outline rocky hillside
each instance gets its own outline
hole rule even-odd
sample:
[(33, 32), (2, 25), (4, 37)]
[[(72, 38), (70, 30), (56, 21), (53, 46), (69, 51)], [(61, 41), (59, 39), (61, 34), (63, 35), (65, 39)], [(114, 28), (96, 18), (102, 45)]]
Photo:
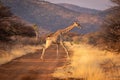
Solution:
[(87, 33), (92, 31), (96, 31), (99, 27), (101, 23), (101, 17), (96, 15), (88, 14), (84, 14), (71, 10), (59, 5), (55, 4), (42, 0), (1, 0), (4, 4), (10, 7), (11, 7), (12, 12), (16, 14), (17, 16), (21, 16), (24, 19), (32, 23), (33, 23), (37, 24), (43, 28), (53, 31), (55, 31), (61, 28), (63, 28), (69, 25), (74, 21), (79, 21), (82, 25), (83, 27), (84, 25), (84, 29), (80, 31), (81, 30), (75, 30), (81, 33)]

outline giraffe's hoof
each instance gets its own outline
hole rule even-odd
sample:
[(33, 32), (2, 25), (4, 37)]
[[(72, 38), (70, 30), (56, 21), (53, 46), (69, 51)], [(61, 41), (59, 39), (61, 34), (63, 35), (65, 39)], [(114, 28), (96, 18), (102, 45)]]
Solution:
[(70, 57), (67, 57), (67, 60), (70, 60)]
[(42, 60), (43, 60), (43, 57), (39, 58)]

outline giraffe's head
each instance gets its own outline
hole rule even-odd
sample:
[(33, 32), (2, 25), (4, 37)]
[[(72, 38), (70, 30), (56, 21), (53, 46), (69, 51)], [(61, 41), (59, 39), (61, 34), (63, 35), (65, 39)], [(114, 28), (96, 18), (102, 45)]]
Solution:
[(74, 22), (73, 25), (76, 26), (76, 27), (81, 29), (82, 28), (80, 24), (78, 22)]

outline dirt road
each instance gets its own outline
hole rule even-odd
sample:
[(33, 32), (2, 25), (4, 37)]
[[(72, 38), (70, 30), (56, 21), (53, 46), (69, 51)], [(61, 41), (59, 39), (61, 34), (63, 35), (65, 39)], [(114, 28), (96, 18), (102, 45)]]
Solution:
[(52, 46), (54, 47), (50, 48), (47, 50), (44, 59), (45, 57), (44, 61), (41, 61), (40, 59), (41, 51), (43, 50), (38, 50), (37, 52), (33, 54), (29, 54), (16, 59), (6, 64), (0, 66), (0, 80), (53, 80), (52, 77), (51, 73), (53, 73), (56, 68), (63, 65), (66, 61), (65, 55), (66, 57), (66, 55), (63, 49), (61, 47), (59, 50), (59, 57), (56, 56), (56, 47)]

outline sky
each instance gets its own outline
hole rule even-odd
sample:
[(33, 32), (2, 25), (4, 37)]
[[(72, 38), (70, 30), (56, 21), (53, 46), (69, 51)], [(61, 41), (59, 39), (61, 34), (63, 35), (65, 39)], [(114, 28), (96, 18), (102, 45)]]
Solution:
[(66, 3), (78, 5), (78, 6), (83, 7), (95, 9), (100, 10), (104, 10), (111, 7), (113, 5), (111, 1), (109, 0), (44, 0), (47, 1), (54, 3)]

